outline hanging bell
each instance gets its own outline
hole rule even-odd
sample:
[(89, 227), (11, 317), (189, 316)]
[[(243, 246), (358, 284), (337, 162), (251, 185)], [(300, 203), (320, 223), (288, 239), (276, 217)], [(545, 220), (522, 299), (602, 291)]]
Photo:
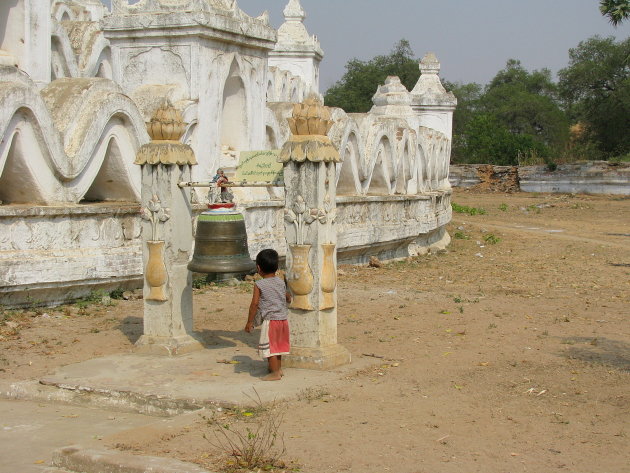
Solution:
[(243, 215), (235, 210), (234, 204), (212, 204), (209, 211), (204, 212), (198, 217), (194, 251), (192, 259), (188, 265), (190, 271), (200, 273), (207, 273), (210, 280), (219, 280), (242, 276), (254, 272), (256, 267), (249, 255), (245, 223)]

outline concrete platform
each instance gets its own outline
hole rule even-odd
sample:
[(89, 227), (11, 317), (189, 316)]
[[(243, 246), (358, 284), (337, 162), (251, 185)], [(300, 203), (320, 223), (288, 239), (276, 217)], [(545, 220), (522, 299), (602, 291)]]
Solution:
[(288, 368), (284, 369), (285, 376), (281, 381), (265, 382), (259, 379), (266, 374), (266, 362), (257, 357), (256, 350), (250, 347), (230, 347), (203, 350), (176, 357), (150, 355), (126, 354), (104, 357), (66, 366), (39, 380), (12, 383), (7, 386), (0, 386), (4, 398), (50, 401), (112, 409), (158, 416), (171, 416), (211, 406), (232, 407), (254, 405), (259, 399), (264, 403), (278, 400), (295, 398), (305, 389), (332, 384), (345, 375), (369, 364), (374, 360), (360, 359), (353, 364), (331, 371), (316, 371)]
[(130, 413), (117, 413), (98, 409), (28, 401), (0, 400), (0, 449), (2, 456), (0, 463), (0, 473), (51, 473), (50, 468), (53, 450), (78, 442), (90, 448), (102, 448), (102, 438), (117, 432), (157, 422), (163, 423), (174, 419), (157, 419)]
[[(138, 426), (165, 422), (186, 423), (195, 411), (208, 407), (227, 407), (250, 406), (260, 401), (264, 403), (295, 398), (309, 388), (334, 385), (344, 377), (375, 363), (373, 359), (359, 358), (356, 362), (333, 371), (316, 371), (286, 368), (282, 381), (264, 382), (259, 379), (266, 374), (266, 363), (258, 357), (254, 348), (229, 346), (211, 348), (177, 357), (131, 354), (108, 356), (65, 366), (42, 379), (9, 383), (0, 386), (0, 416), (1, 422), (0, 443), (6, 453), (0, 465), (0, 473), (50, 473), (119, 471), (125, 473), (137, 473), (149, 466), (160, 472), (201, 472), (195, 465), (174, 464), (172, 460), (121, 454), (103, 449), (100, 440), (104, 436)], [(66, 447), (78, 443), (82, 447)]]

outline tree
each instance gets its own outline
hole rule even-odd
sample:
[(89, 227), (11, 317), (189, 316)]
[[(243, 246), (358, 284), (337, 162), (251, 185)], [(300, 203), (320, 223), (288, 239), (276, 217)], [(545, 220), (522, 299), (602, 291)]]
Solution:
[(369, 111), (373, 105), (372, 98), (378, 87), (385, 82), (386, 77), (392, 75), (398, 76), (403, 84), (410, 90), (414, 87), (420, 75), (418, 60), (413, 58), (414, 54), (407, 40), (402, 39), (394, 47), (390, 54), (385, 56), (377, 56), (368, 61), (353, 59), (346, 64), (346, 71), (343, 77), (327, 90), (325, 97), (325, 101), (328, 106), (343, 108), (347, 113), (364, 113)]
[(452, 162), (465, 162), (466, 134), (465, 132), (471, 120), (478, 114), (479, 108), (479, 102), (483, 92), (483, 88), (480, 84), (474, 83), (465, 83), (442, 81), (445, 88), (453, 93), (457, 99), (457, 107), (454, 113), (453, 120), (453, 135), (452, 158)]
[(613, 25), (616, 26), (630, 17), (630, 0), (600, 0), (600, 10), (602, 15), (606, 16)]
[(556, 153), (561, 152), (568, 138), (569, 122), (565, 114), (561, 109), (557, 85), (552, 81), (551, 72), (547, 69), (527, 71), (518, 60), (511, 59), (507, 63), (505, 69), (499, 71), (487, 87), (480, 101), (480, 110), (493, 115), (512, 133), (518, 135), (529, 135), (537, 142)]
[[(569, 121), (561, 108), (556, 84), (552, 81), (550, 72), (546, 69), (530, 72), (525, 69), (518, 60), (510, 59), (503, 70), (499, 71), (481, 93), (480, 88), (474, 84), (452, 88), (458, 99), (458, 108), (455, 113), (454, 124), (453, 162), (490, 163), (508, 165), (517, 164), (520, 156), (534, 156), (540, 158), (547, 158), (562, 151), (568, 139)], [(463, 115), (457, 115), (463, 104)]]
[(569, 51), (569, 66), (559, 72), (559, 83), (561, 92), (572, 120), (585, 126), (583, 141), (593, 141), (601, 153), (601, 157), (608, 158), (630, 153), (630, 38), (616, 43), (614, 38), (602, 38), (596, 36), (580, 43), (577, 47)]
[(465, 139), (465, 145), (462, 150), (465, 158), (462, 162), (473, 163), (489, 163), (499, 165), (517, 165), (520, 156), (529, 155), (534, 155), (547, 158), (549, 150), (542, 144), (538, 142), (530, 135), (513, 133), (493, 114), (477, 113), (468, 123), (462, 135)]

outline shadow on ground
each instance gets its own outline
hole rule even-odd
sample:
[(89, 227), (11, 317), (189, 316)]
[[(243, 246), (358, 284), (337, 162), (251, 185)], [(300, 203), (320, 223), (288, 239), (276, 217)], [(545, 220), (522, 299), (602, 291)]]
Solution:
[(569, 358), (591, 363), (595, 363), (613, 367), (622, 371), (630, 372), (630, 344), (625, 342), (606, 338), (590, 337), (566, 337), (561, 339), (562, 343), (571, 345), (571, 348), (561, 355)]
[(125, 335), (131, 344), (135, 344), (143, 333), (143, 321), (142, 317), (129, 316), (124, 319), (117, 328), (119, 330)]
[[(205, 348), (210, 349), (233, 347), (243, 344), (251, 348), (257, 349), (259, 336), (259, 331), (257, 330), (249, 334), (243, 331), (206, 330), (196, 331), (193, 333), (204, 344)], [(127, 338), (131, 344), (135, 344), (143, 333), (143, 321), (142, 317), (128, 316), (117, 327)]]

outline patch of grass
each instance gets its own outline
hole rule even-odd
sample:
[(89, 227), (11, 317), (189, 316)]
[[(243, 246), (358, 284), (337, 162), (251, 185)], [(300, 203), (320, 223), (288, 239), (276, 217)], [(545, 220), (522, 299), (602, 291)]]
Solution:
[(285, 412), (276, 405), (264, 407), (259, 397), (255, 406), (242, 412), (249, 414), (231, 418), (228, 422), (224, 415), (211, 418), (203, 417), (211, 431), (211, 435), (203, 433), (203, 437), (215, 448), (223, 452), (226, 458), (224, 467), (224, 471), (275, 471), (289, 468), (283, 458), (286, 453), (283, 436), (280, 430), (284, 417)]
[(201, 289), (209, 285), (208, 281), (206, 276), (205, 276), (194, 279), (192, 283), (192, 287), (195, 289)]
[(93, 305), (99, 305), (103, 303), (103, 301), (110, 298), (110, 295), (104, 290), (93, 290), (86, 296), (75, 301), (74, 303), (79, 309), (84, 311), (89, 307)]
[(500, 242), (502, 240), (494, 235), (495, 234), (490, 233), (483, 236), (484, 241), (489, 244), (496, 244)]
[(463, 206), (453, 202), (452, 205), (452, 210), (457, 213), (471, 215), (469, 216), (480, 215), (484, 215), (487, 213), (485, 209), (465, 206)]
[(314, 388), (307, 388), (303, 390), (298, 394), (297, 399), (300, 401), (306, 401), (310, 403), (314, 401), (321, 401), (325, 397), (330, 395), (330, 392), (324, 388), (320, 387)]
[(618, 156), (608, 159), (609, 162), (614, 163), (630, 162), (630, 153), (626, 153), (628, 154)]
[(456, 231), (453, 236), (455, 239), (464, 240), (470, 240), (470, 236), (465, 233), (466, 232), (460, 231)]
[(527, 207), (527, 211), (532, 212), (538, 214), (540, 214), (541, 210), (537, 205), (533, 204)]
[(116, 300), (122, 300), (124, 291), (122, 288), (119, 288), (115, 289), (109, 293), (111, 299)]
[(505, 203), (503, 203), (499, 205), (498, 209), (504, 212), (506, 212), (508, 209), (509, 208), (507, 204)]

